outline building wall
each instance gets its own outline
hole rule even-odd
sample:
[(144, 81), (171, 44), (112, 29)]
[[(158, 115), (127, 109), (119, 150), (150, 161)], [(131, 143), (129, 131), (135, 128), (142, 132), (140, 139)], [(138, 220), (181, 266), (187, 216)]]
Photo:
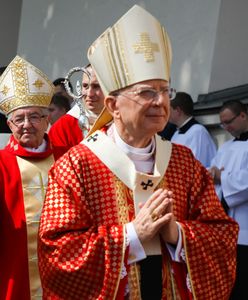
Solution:
[[(130, 8), (135, 4), (141, 5), (153, 14), (166, 27), (171, 39), (173, 51), (172, 78), (172, 85), (179, 91), (185, 91), (191, 94), (195, 102), (200, 94), (206, 94), (228, 88), (242, 85), (248, 83), (248, 62), (247, 58), (248, 48), (248, 20), (246, 16), (248, 9), (248, 0), (186, 0), (145, 0), (141, 1), (125, 0), (76, 0), (72, 1), (60, 0), (44, 0), (40, 1), (26, 0), (18, 0), (12, 1), (2, 0), (1, 4), (0, 19), (1, 30), (0, 66), (7, 65), (17, 53), (25, 58), (45, 72), (52, 80), (58, 77), (65, 76), (72, 67), (87, 64), (87, 50), (90, 45), (107, 27), (111, 25)], [(216, 128), (217, 139), (222, 143), (223, 139), (219, 138), (219, 132)]]
[(171, 38), (173, 50), (172, 84), (179, 90), (184, 90), (192, 94), (195, 101), (198, 94), (208, 92), (217, 25), (221, 0), (186, 0), (148, 0), (142, 1), (122, 0), (76, 0), (72, 1), (60, 0), (45, 0), (39, 1), (23, 0), (22, 14), (18, 47), (18, 52), (46, 72), (51, 79), (65, 75), (71, 67), (87, 64), (87, 50), (89, 46), (107, 27), (111, 25), (130, 8), (136, 3), (147, 9), (165, 25)]
[(248, 61), (247, 57), (248, 51), (248, 17), (247, 19), (248, 4), (248, 0), (238, 0), (234, 1), (230, 0), (223, 0), (221, 4), (216, 36), (215, 48), (212, 62), (210, 80), (209, 91), (215, 91), (238, 86), (248, 83)]
[(0, 29), (1, 27), (0, 34), (0, 66), (6, 66), (12, 59), (16, 55), (17, 51), (18, 43), (18, 39), (20, 23), (22, 4), (22, 0), (1, 0), (0, 19)]

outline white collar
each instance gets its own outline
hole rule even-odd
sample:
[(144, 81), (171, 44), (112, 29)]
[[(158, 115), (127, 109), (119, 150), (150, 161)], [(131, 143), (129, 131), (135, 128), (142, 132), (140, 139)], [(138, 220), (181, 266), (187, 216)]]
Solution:
[(113, 123), (110, 127), (108, 131), (108, 135), (113, 138), (117, 146), (132, 160), (135, 165), (136, 170), (145, 173), (153, 173), (154, 161), (155, 144), (155, 140), (153, 136), (151, 142), (147, 147), (143, 148), (139, 148), (133, 147), (124, 142), (120, 136), (118, 132), (114, 123)]
[(35, 148), (23, 147), (23, 148), (30, 152), (35, 152), (40, 153), (45, 151), (47, 147), (47, 141), (44, 139), (43, 138), (42, 144), (37, 147), (39, 148)]

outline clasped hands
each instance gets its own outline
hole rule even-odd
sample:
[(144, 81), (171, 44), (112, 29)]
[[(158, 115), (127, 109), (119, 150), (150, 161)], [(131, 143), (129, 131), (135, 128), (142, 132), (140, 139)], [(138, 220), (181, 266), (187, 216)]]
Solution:
[(224, 167), (219, 168), (215, 166), (211, 166), (213, 167), (209, 168), (209, 170), (208, 170), (211, 176), (212, 177), (215, 184), (220, 184), (221, 182), (221, 173), (224, 169)]
[(139, 239), (141, 243), (146, 242), (152, 239), (155, 235), (159, 233), (165, 242), (176, 245), (178, 240), (178, 229), (173, 212), (173, 203), (172, 192), (167, 190), (157, 189), (146, 202), (139, 205), (140, 209), (136, 217), (133, 221), (134, 226)]

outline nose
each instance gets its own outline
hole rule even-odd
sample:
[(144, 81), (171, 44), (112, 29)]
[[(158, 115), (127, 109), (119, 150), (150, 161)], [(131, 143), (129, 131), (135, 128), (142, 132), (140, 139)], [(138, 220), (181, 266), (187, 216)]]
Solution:
[(23, 124), (23, 128), (32, 127), (32, 124), (28, 118), (24, 118)]
[(91, 86), (90, 85), (86, 91), (86, 93), (88, 97), (92, 97), (94, 94), (94, 88)]
[(152, 104), (156, 106), (161, 105), (164, 101), (166, 97), (161, 91), (159, 91), (152, 100)]

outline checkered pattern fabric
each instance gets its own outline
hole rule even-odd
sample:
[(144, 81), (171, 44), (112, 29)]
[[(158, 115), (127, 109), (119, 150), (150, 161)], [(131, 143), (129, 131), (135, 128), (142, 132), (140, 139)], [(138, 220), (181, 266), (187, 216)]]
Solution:
[[(126, 247), (122, 224), (134, 218), (134, 207), (131, 200), (132, 192), (114, 176), (112, 172), (84, 145), (80, 144), (73, 148), (57, 161), (50, 171), (48, 189), (40, 225), (39, 256), (41, 278), (43, 286), (44, 299), (115, 299), (120, 280), (121, 268)], [(172, 190), (174, 197), (174, 212), (177, 220), (182, 225), (187, 266), (192, 288), (193, 297), (198, 300), (227, 299), (234, 281), (235, 271), (235, 252), (238, 227), (235, 222), (226, 216), (215, 194), (212, 180), (205, 169), (200, 164), (186, 147), (174, 144), (171, 159), (165, 175), (159, 186)], [(170, 299), (164, 291), (162, 299)], [(136, 295), (133, 299), (139, 299)], [(130, 292), (134, 295), (140, 294)]]

